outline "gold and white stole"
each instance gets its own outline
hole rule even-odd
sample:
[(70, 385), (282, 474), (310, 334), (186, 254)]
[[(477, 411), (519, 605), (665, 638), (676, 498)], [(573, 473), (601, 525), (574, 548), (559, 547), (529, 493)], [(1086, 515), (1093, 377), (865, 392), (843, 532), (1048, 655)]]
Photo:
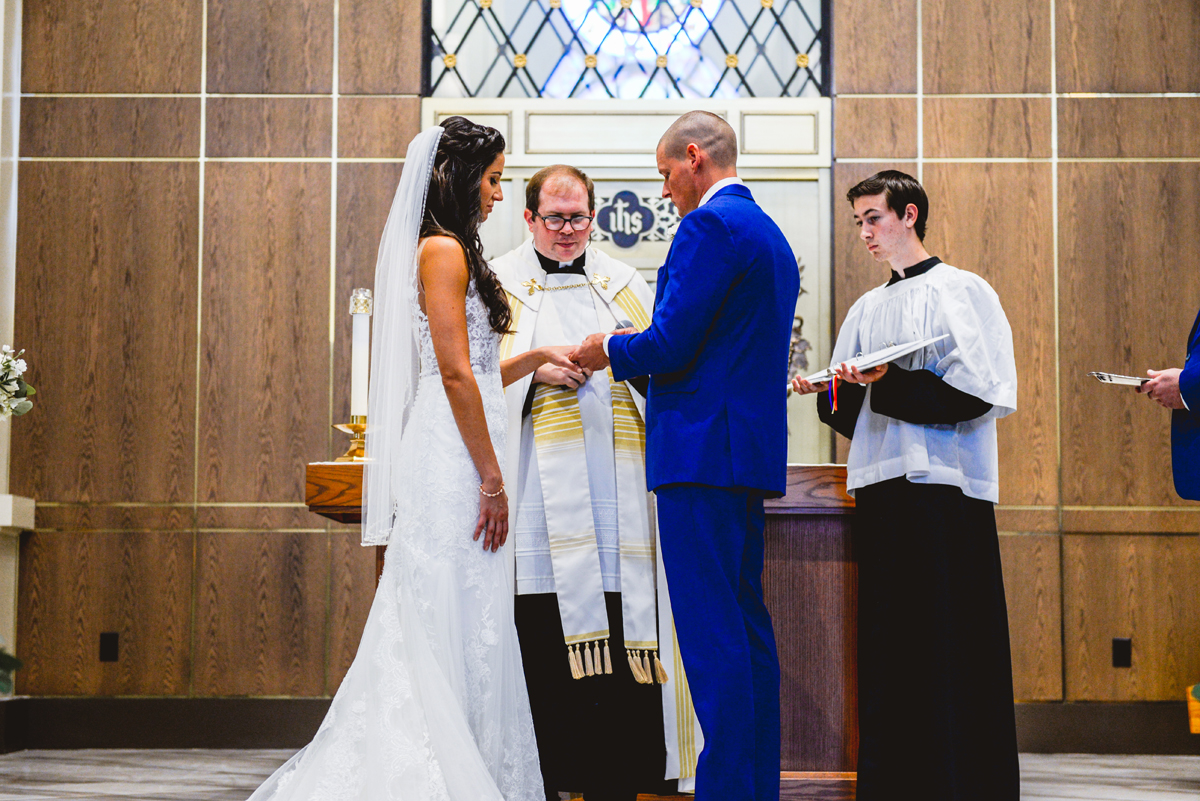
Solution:
[[(576, 391), (562, 386), (539, 385), (533, 394), (532, 421), (555, 583), (571, 672), (575, 679), (612, 671), (609, 624), (604, 599), (601, 569), (591, 504), (578, 502), (591, 496), (582, 420)], [(614, 381), (608, 371), (613, 416), (623, 628), (627, 661), (636, 680), (644, 684), (665, 683), (669, 677), (658, 656), (655, 535), (652, 527), (651, 498), (645, 487), (644, 424), (627, 385)], [(616, 303), (641, 328), (648, 324), (650, 318), (630, 291)], [(543, 306), (542, 314), (555, 315), (551, 307)]]

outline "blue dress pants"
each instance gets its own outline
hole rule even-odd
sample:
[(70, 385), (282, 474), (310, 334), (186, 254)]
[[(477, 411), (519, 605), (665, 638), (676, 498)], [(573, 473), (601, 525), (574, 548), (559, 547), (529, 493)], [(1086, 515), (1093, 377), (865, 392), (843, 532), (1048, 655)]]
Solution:
[(696, 801), (778, 801), (780, 779), (780, 672), (772, 623), (763, 599), (764, 521), (763, 498), (759, 494), (691, 484), (673, 484), (656, 489), (661, 546), (681, 656), (705, 743), (697, 764)]

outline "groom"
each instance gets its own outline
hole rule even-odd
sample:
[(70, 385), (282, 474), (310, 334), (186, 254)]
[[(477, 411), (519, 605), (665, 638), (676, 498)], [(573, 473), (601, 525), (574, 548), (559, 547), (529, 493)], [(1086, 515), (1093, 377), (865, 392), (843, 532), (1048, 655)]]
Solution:
[(596, 371), (611, 365), (615, 380), (650, 375), (646, 425), (647, 486), (657, 494), (661, 545), (681, 655), (705, 741), (696, 776), (696, 801), (776, 801), (780, 789), (779, 669), (772, 624), (762, 596), (764, 497), (781, 495), (785, 489), (788, 345), (800, 283), (795, 259), (780, 229), (759, 207), (736, 173), (737, 143), (733, 129), (717, 115), (695, 110), (679, 118), (664, 134), (655, 153), (664, 182), (663, 197), (671, 199), (682, 217), (664, 265), (659, 269), (652, 325), (640, 334), (589, 336), (571, 356), (580, 366)]

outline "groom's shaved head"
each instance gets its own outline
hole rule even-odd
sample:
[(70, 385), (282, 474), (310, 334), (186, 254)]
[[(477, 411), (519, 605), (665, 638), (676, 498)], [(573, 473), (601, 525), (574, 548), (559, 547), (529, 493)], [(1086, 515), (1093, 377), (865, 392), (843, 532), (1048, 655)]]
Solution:
[(726, 121), (717, 115), (704, 111), (692, 111), (681, 116), (669, 127), (660, 140), (659, 147), (665, 156), (673, 160), (686, 159), (688, 144), (694, 144), (706, 154), (714, 166), (720, 169), (728, 169), (736, 166), (737, 146), (734, 130)]

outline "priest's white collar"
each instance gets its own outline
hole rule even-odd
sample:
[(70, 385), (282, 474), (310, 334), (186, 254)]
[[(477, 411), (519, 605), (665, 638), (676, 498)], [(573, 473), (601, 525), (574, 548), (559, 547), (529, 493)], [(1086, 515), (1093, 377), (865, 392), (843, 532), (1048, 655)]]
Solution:
[(727, 186), (736, 185), (744, 185), (744, 181), (736, 176), (720, 179), (715, 183), (705, 192), (700, 201), (699, 206), (703, 206), (719, 191)]

